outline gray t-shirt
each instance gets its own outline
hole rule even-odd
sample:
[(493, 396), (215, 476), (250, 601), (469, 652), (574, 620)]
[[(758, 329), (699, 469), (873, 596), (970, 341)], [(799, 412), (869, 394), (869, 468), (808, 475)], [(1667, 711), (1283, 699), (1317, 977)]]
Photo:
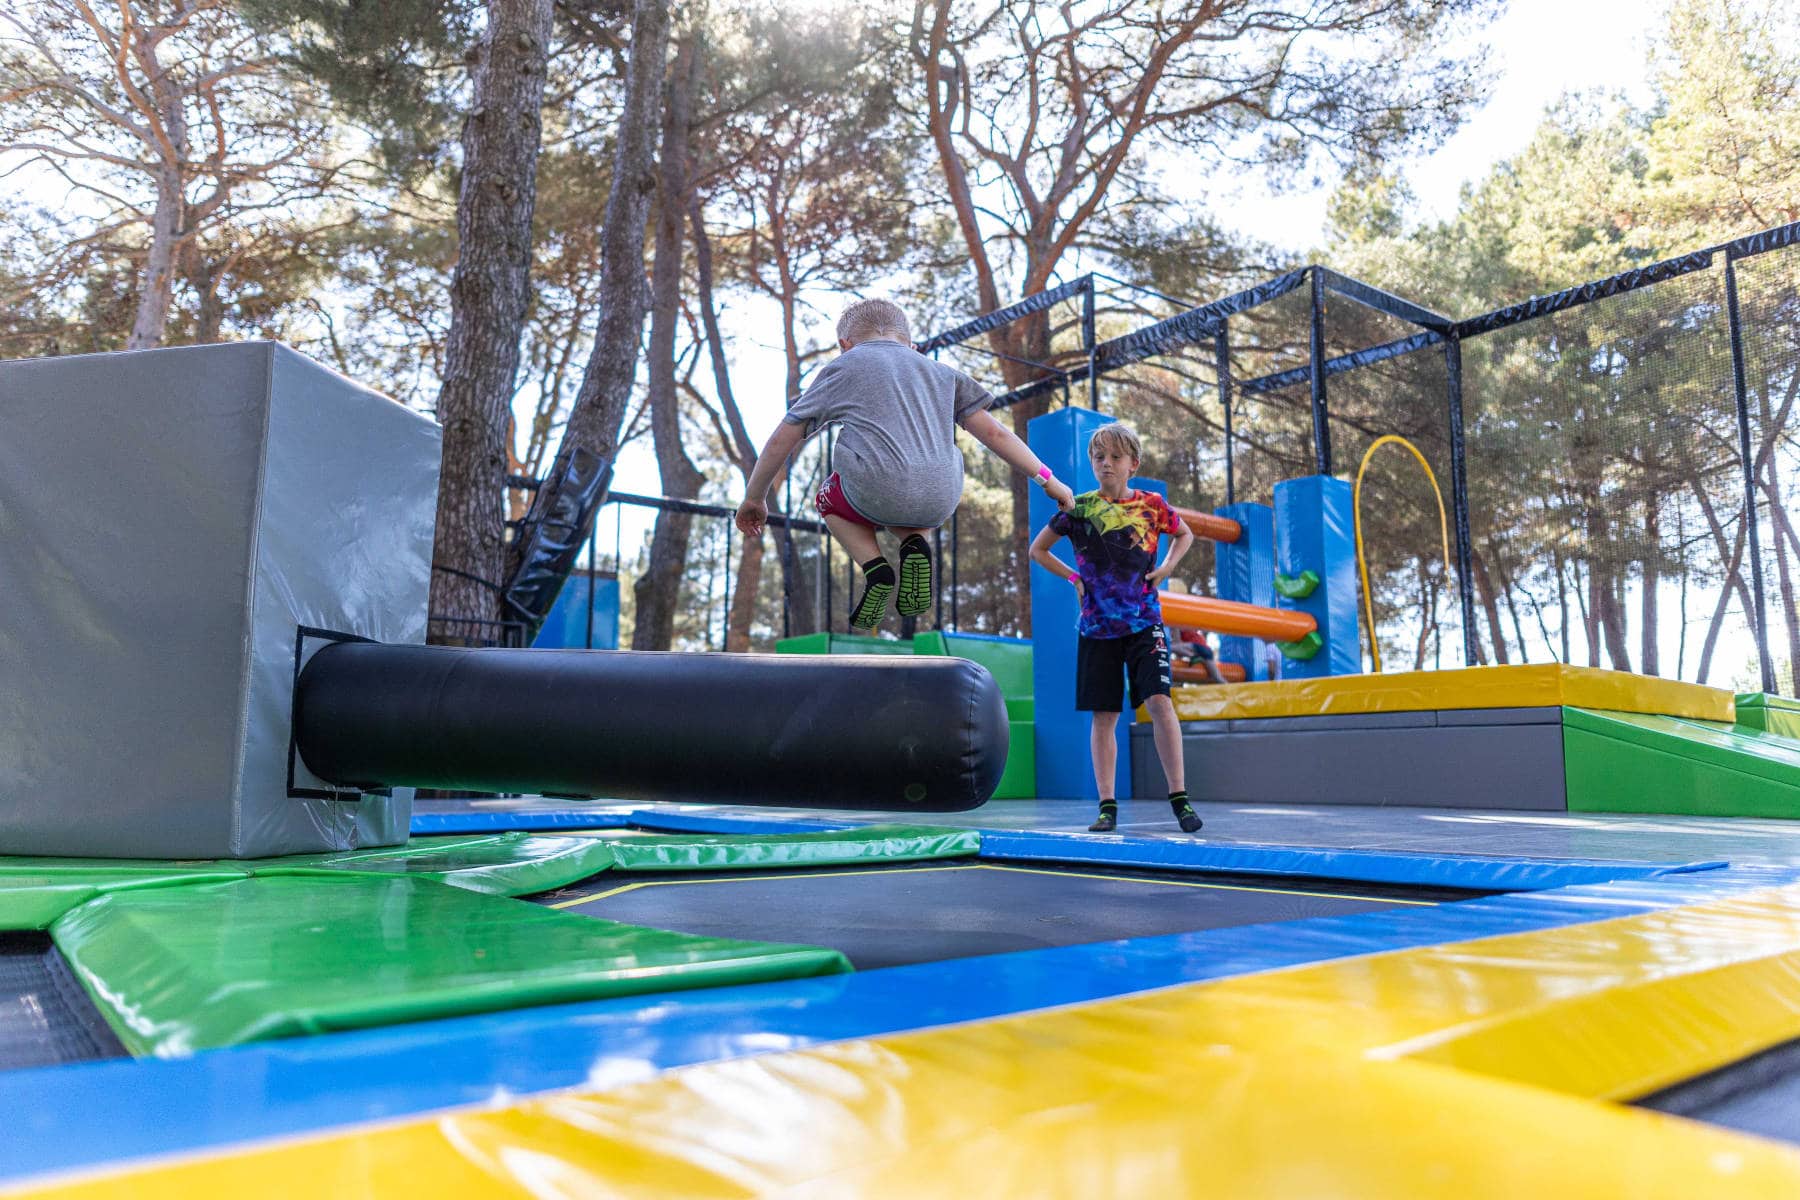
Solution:
[(878, 525), (932, 529), (947, 520), (961, 499), (964, 461), (954, 439), (955, 424), (990, 405), (993, 397), (969, 376), (890, 339), (859, 343), (822, 368), (787, 413), (784, 420), (804, 426), (809, 436), (832, 422), (840, 428), (833, 459), (846, 498), (857, 511)]

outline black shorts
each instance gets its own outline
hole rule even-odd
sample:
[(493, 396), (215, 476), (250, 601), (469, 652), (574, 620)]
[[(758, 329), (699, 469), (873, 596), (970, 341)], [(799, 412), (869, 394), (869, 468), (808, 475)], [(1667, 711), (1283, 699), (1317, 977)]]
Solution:
[(1126, 677), (1129, 677), (1131, 702), (1134, 709), (1155, 695), (1169, 696), (1171, 687), (1170, 661), (1163, 627), (1158, 625), (1118, 638), (1078, 637), (1075, 708), (1079, 711), (1122, 712)]

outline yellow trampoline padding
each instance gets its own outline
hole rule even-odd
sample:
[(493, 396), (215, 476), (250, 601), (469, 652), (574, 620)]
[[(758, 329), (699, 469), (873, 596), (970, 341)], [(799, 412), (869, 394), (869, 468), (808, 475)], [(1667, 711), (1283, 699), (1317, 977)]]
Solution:
[(1154, 1196), (1509, 1197), (1787, 1197), (1800, 1195), (1800, 1151), (1600, 1100), (1687, 1078), (1800, 1034), (1800, 884), (1722, 900), (1579, 925), (1338, 960), (970, 1024), (703, 1064), (620, 1088), (565, 1093), (70, 1183), (28, 1195), (190, 1197), (196, 1194), (683, 1197)]
[(1182, 720), (1212, 720), (1408, 711), (1565, 706), (1665, 715), (1727, 722), (1735, 720), (1735, 695), (1724, 690), (1672, 680), (1594, 668), (1550, 664), (1487, 667), (1238, 684), (1175, 687), (1172, 698)]

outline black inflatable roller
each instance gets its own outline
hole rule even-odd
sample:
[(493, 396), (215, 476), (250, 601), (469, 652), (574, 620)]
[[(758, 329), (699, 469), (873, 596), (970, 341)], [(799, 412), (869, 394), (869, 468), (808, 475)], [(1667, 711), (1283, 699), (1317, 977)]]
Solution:
[(949, 657), (771, 655), (490, 649), (337, 642), (316, 652), (297, 681), (294, 712), (295, 743), (307, 769), (344, 787), (411, 786), (491, 792), (542, 792), (627, 799), (946, 813), (974, 808), (990, 798), (1008, 758), (1008, 717), (996, 683), (983, 666)]

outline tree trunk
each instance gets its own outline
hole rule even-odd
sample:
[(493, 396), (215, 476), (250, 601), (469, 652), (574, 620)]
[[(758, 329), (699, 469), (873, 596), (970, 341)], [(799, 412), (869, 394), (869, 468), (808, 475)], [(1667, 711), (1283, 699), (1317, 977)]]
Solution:
[[(1770, 541), (1775, 552), (1776, 571), (1781, 608), (1787, 635), (1790, 679), (1800, 675), (1800, 603), (1790, 565), (1789, 543), (1800, 545), (1800, 541), (1782, 505), (1781, 493), (1772, 464), (1766, 478), (1761, 481), (1763, 491), (1769, 497), (1770, 525)], [(1779, 662), (1772, 665), (1779, 675)], [(1770, 641), (1773, 655), (1773, 639), (1765, 639)]]
[[(830, 612), (823, 621), (818, 619), (812, 580), (805, 577), (800, 547), (787, 526), (776, 529), (783, 572), (783, 588), (792, 634), (802, 634), (829, 627)], [(783, 293), (780, 298), (785, 362), (785, 399), (789, 406), (801, 393), (801, 361), (797, 333), (797, 287), (789, 282), (783, 265)], [(809, 498), (802, 494), (783, 505), (790, 514), (806, 512)], [(794, 464), (791, 460), (788, 466), (790, 472)]]
[(451, 286), (451, 319), (446, 348), (446, 370), (436, 412), (444, 432), (434, 551), (430, 610), (440, 621), (437, 637), (454, 642), (479, 639), (492, 627), (474, 623), (502, 619), (499, 597), (505, 574), (504, 503), (510, 409), (520, 352), (519, 341), (528, 303), (540, 120), (553, 8), (552, 0), (490, 0), (471, 107), (462, 132), (463, 169), (457, 209), (458, 255)]
[(1641, 614), (1642, 624), (1640, 658), (1643, 674), (1655, 676), (1660, 674), (1658, 646), (1658, 603), (1660, 536), (1657, 496), (1654, 491), (1646, 500), (1645, 542), (1648, 548), (1643, 561), (1643, 591), (1641, 599)]
[[(583, 450), (609, 465), (616, 455), (620, 431), (632, 392), (645, 310), (644, 261), (645, 223), (656, 180), (652, 158), (667, 41), (668, 7), (664, 0), (634, 0), (631, 50), (615, 148), (611, 188), (603, 220), (598, 323), (592, 349), (549, 479), (561, 478), (574, 451)], [(528, 524), (553, 511), (560, 499), (548, 486), (538, 491), (527, 519)]]
[(150, 349), (161, 345), (172, 302), (175, 268), (185, 206), (179, 173), (171, 168), (159, 174), (156, 201), (151, 223), (151, 239), (146, 258), (133, 324), (126, 343), (126, 350)]
[[(689, 458), (682, 444), (675, 353), (685, 242), (684, 224), (688, 203), (687, 140), (693, 78), (697, 61), (692, 38), (683, 38), (676, 49), (664, 115), (651, 300), (651, 326), (648, 350), (648, 397), (654, 446), (665, 497), (688, 500), (697, 499), (704, 477)], [(649, 563), (634, 585), (635, 613), (632, 649), (668, 650), (672, 645), (694, 519), (690, 514), (662, 510), (656, 517)]]
[(1483, 557), (1479, 552), (1471, 555), (1476, 584), (1486, 616), (1496, 664), (1507, 665), (1509, 660), (1500, 617), (1497, 597)]

